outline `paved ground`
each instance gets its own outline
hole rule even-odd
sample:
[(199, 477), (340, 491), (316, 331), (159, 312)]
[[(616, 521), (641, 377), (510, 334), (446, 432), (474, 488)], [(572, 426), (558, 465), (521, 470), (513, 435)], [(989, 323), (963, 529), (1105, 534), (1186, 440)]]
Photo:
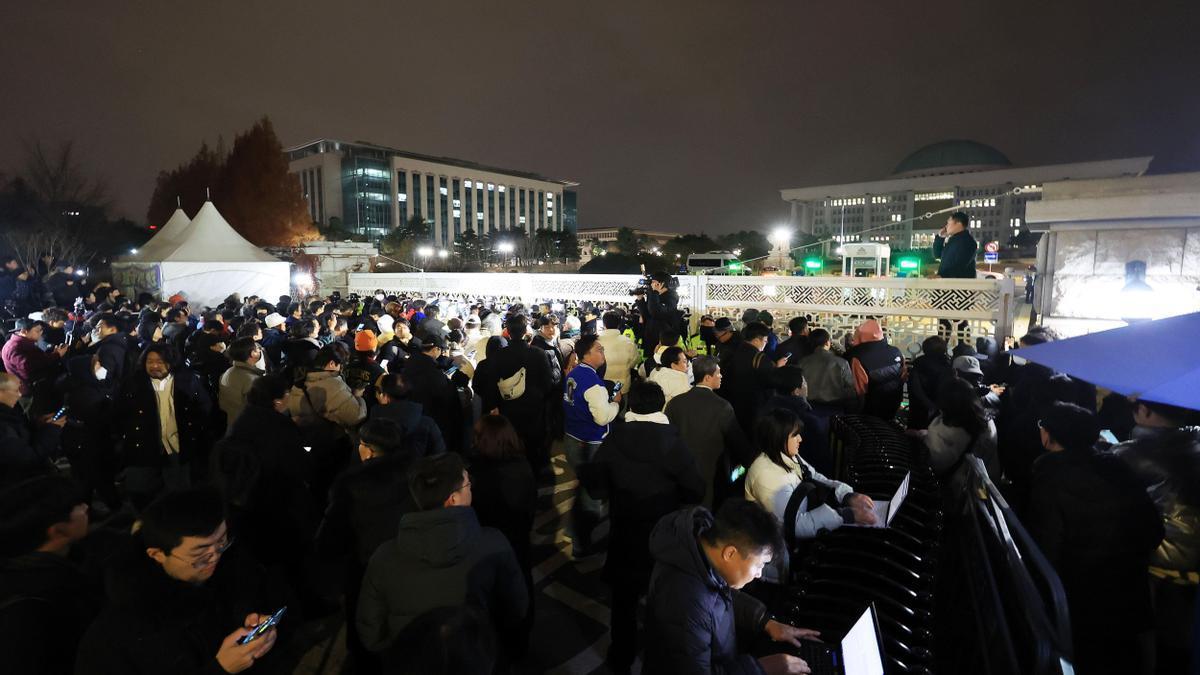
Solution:
[[(602, 664), (608, 647), (608, 620), (607, 587), (601, 578), (603, 554), (574, 563), (570, 558), (570, 540), (564, 532), (578, 483), (561, 453), (554, 457), (556, 485), (540, 488), (539, 511), (534, 523), (533, 548), (535, 596), (535, 622), (529, 655), (515, 670), (521, 674), (547, 673), (554, 675), (602, 675), (609, 672)], [(342, 675), (350, 672), (345, 663), (344, 626), (341, 618), (334, 618), (325, 627), (325, 637), (314, 644), (295, 673), (306, 675)]]

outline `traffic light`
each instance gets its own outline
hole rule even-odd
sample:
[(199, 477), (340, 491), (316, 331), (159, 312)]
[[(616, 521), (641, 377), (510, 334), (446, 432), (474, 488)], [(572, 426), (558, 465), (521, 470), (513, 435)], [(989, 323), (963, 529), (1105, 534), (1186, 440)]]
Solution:
[(823, 262), (821, 258), (817, 257), (812, 257), (804, 259), (804, 268), (810, 272), (819, 272), (823, 267)]
[(728, 266), (729, 272), (736, 273), (740, 273), (743, 269), (743, 264), (737, 261), (731, 261)]

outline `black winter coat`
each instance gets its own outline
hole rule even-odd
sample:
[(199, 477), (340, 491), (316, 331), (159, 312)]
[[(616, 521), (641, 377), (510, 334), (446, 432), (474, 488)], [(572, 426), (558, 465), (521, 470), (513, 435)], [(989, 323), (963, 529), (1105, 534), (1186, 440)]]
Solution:
[(630, 583), (644, 588), (654, 564), (649, 549), (650, 533), (660, 518), (686, 505), (700, 504), (705, 494), (705, 484), (694, 458), (674, 426), (649, 421), (633, 421), (614, 426), (598, 450), (592, 465), (580, 473), (591, 496), (608, 500), (612, 522), (610, 549), (605, 565), (605, 576), (612, 583)]
[(1031, 500), (1025, 520), (1031, 534), (1060, 576), (1067, 596), (1073, 629), (1086, 631), (1108, 625), (1119, 616), (1123, 634), (1134, 634), (1153, 625), (1147, 573), (1150, 556), (1165, 534), (1160, 515), (1131, 470), (1115, 456), (1090, 450), (1050, 452), (1042, 456), (1034, 464)]
[(404, 514), (401, 518), (398, 536), (379, 547), (368, 563), (359, 599), (357, 625), (364, 646), (371, 651), (382, 651), (390, 645), (403, 628), (419, 615), (434, 608), (467, 604), (479, 606), (489, 614), (495, 626), (512, 625), (524, 617), (528, 609), (529, 599), (522, 575), (511, 547), (501, 533), (491, 528), (481, 527), (471, 507), (455, 506)]
[(957, 278), (976, 279), (976, 271), (975, 260), (978, 249), (978, 244), (970, 233), (965, 230), (946, 239), (936, 235), (933, 246), (933, 256), (940, 259), (938, 274), (940, 278)]
[[(166, 454), (162, 446), (157, 402), (150, 377), (143, 371), (139, 371), (124, 385), (115, 402), (113, 419), (119, 447), (118, 458), (122, 467), (162, 468)], [(186, 368), (174, 371), (174, 403), (177, 427), (179, 433), (180, 459), (182, 463), (202, 467), (207, 460), (210, 443), (208, 428), (212, 406), (211, 399), (196, 374)]]
[(319, 553), (329, 557), (337, 557), (350, 552), (361, 571), (381, 544), (393, 538), (397, 531), (402, 514), (417, 510), (407, 485), (407, 471), (417, 456), (407, 453), (376, 458), (351, 466), (336, 478), (331, 489), (327, 508), (316, 537), (316, 546)]
[(779, 383), (779, 374), (769, 354), (758, 351), (752, 344), (741, 342), (722, 365), (723, 377), (720, 394), (730, 402), (741, 427), (748, 433), (752, 430), (753, 423), (765, 403), (773, 394)]
[(655, 562), (646, 604), (646, 644), (644, 672), (696, 675), (735, 674), (758, 675), (762, 670), (752, 655), (738, 653), (738, 637), (762, 636), (768, 618), (764, 605), (749, 595), (730, 587), (711, 566), (698, 541), (699, 535), (713, 526), (713, 515), (702, 507), (693, 507), (669, 514), (661, 519), (651, 534), (650, 550)]
[[(481, 526), (495, 528), (503, 534), (512, 547), (523, 573), (528, 574), (532, 566), (530, 536), (536, 511), (537, 491), (535, 478), (529, 462), (523, 458), (496, 460), (479, 457), (471, 462), (472, 504)], [(532, 580), (526, 577), (527, 584)]]
[(311, 456), (303, 447), (309, 443), (289, 417), (272, 409), (248, 404), (231, 426), (227, 438), (216, 444), (222, 455), (213, 459), (219, 463), (226, 459), (223, 453), (243, 451), (253, 453), (258, 475), (251, 488), (248, 501), (233, 509), (238, 530), (246, 533), (244, 539), (259, 561), (265, 564), (293, 564), (307, 549), (317, 525), (318, 514), (314, 509), (308, 485), (311, 477)]
[(939, 389), (942, 383), (955, 377), (955, 373), (948, 358), (929, 355), (922, 355), (913, 361), (908, 383), (910, 404), (908, 418), (908, 429), (927, 429), (929, 424), (939, 411), (936, 403)]
[(652, 290), (648, 290), (645, 297), (647, 317), (645, 330), (642, 339), (644, 345), (657, 345), (662, 332), (666, 330), (674, 330), (679, 331), (682, 315), (678, 308), (679, 298), (677, 290), (672, 289), (660, 294)]
[(404, 445), (411, 453), (414, 459), (443, 453), (447, 450), (444, 437), (436, 422), (432, 418), (425, 414), (421, 405), (412, 401), (404, 400), (395, 400), (385, 404), (378, 404), (370, 409), (369, 419), (390, 419), (399, 423), (405, 430)]
[(29, 477), (46, 473), (52, 470), (51, 461), (59, 456), (61, 433), (59, 426), (43, 425), (35, 429), (19, 405), (11, 408), (0, 403), (0, 486), (14, 483)]
[[(80, 645), (75, 673), (79, 675), (200, 675), (221, 675), (225, 672), (214, 658), (226, 635), (243, 625), (248, 613), (269, 614), (289, 603), (288, 594), (235, 545), (222, 556), (213, 576), (203, 584), (195, 585), (172, 579), (141, 550), (130, 551), (127, 558), (112, 567), (106, 584), (108, 604), (86, 633)], [(300, 623), (299, 615), (292, 614), (279, 624), (280, 639), (269, 654), (254, 666), (253, 672), (268, 671), (284, 651), (284, 643), (291, 627)]]
[(88, 577), (81, 567), (66, 557), (49, 553), (33, 552), (24, 555), (0, 560), (0, 651), (3, 655), (6, 672), (34, 675), (56, 675), (73, 672), (77, 646), (84, 632), (101, 609), (102, 596), (99, 580)]
[(436, 422), (441, 431), (448, 450), (454, 452), (460, 451), (464, 427), (463, 416), (464, 412), (456, 388), (436, 362), (424, 353), (419, 353), (410, 358), (404, 368), (404, 379), (409, 388), (408, 400), (421, 405), (424, 413)]

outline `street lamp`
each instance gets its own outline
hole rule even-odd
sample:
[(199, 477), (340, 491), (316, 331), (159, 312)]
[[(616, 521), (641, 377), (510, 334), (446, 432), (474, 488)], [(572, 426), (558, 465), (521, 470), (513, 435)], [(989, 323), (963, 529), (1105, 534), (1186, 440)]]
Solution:
[(419, 257), (426, 258), (430, 257), (434, 255), (434, 249), (429, 246), (423, 246), (418, 248), (416, 251)]
[(447, 250), (443, 249), (439, 249), (437, 253), (438, 257), (444, 259), (448, 257), (449, 253)]
[(510, 242), (502, 242), (497, 246), (497, 250), (502, 253), (511, 253), (515, 250), (515, 246)]
[(790, 243), (791, 237), (791, 232), (789, 228), (783, 227), (778, 227), (772, 232), (771, 239), (772, 243), (781, 248), (785, 247)]

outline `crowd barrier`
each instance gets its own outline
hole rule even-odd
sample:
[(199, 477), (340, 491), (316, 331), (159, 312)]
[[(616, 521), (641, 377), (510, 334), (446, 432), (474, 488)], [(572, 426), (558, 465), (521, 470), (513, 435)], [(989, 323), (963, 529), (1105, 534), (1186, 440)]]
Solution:
[(839, 478), (876, 500), (891, 499), (905, 476), (909, 476), (908, 494), (888, 529), (844, 527), (797, 544), (792, 554), (789, 586), (769, 590), (761, 595), (775, 615), (793, 624), (821, 630), (826, 642), (839, 640), (868, 603), (873, 603), (879, 618), (887, 673), (973, 673), (993, 675), (1071, 675), (1070, 623), (1061, 583), (987, 475), (982, 462), (969, 455), (950, 477), (934, 476), (923, 443), (902, 433), (898, 426), (865, 416), (840, 416), (831, 424), (831, 443)]
[[(853, 333), (854, 328), (866, 318), (877, 318), (888, 333), (889, 341), (912, 356), (919, 352), (920, 341), (939, 332), (939, 326), (954, 326), (967, 339), (992, 336), (1000, 345), (1012, 332), (1015, 308), (1014, 285), (1012, 279), (943, 279), (823, 276), (813, 277), (730, 276), (678, 276), (680, 308), (690, 311), (694, 319), (702, 313), (739, 319), (746, 309), (767, 310), (780, 319), (775, 329), (782, 331), (788, 318), (801, 314), (812, 316), (813, 324), (828, 329), (836, 340)], [(628, 305), (633, 300), (629, 292), (642, 279), (635, 275), (498, 273), (354, 273), (349, 275), (349, 291), (367, 296), (378, 290), (390, 293), (442, 298), (450, 302), (538, 303), (547, 302), (613, 304)]]

